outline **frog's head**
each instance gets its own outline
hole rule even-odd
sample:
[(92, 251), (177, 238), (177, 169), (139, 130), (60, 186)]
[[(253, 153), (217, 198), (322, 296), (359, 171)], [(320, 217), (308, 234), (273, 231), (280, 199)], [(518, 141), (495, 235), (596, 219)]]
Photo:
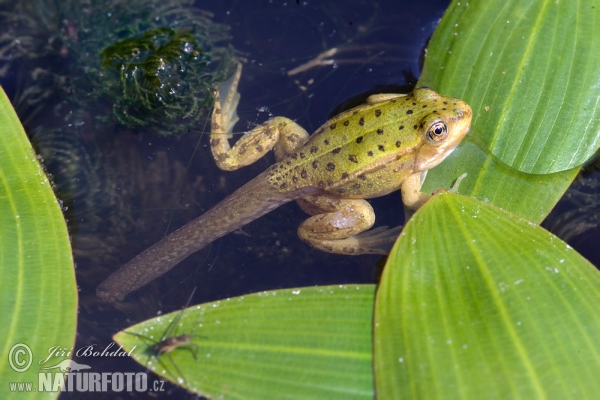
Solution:
[(442, 96), (427, 88), (417, 88), (413, 93), (414, 98), (421, 104), (427, 104), (428, 112), (423, 114), (418, 125), (418, 130), (421, 137), (420, 144), (416, 150), (414, 167), (416, 172), (429, 170), (437, 165), (454, 150), (469, 131), (472, 115), (471, 107), (463, 101), (455, 98)]

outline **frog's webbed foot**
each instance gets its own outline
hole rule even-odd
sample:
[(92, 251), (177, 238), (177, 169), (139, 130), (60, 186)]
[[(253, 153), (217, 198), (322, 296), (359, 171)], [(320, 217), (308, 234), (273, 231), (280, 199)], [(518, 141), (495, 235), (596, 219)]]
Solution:
[(403, 227), (402, 225), (391, 229), (386, 226), (378, 227), (344, 239), (322, 239), (318, 241), (309, 241), (310, 245), (323, 251), (338, 254), (354, 255), (369, 254), (375, 254), (388, 255), (398, 237)]
[(237, 109), (240, 99), (240, 95), (237, 89), (241, 76), (242, 64), (238, 63), (235, 73), (229, 78), (221, 83), (218, 89), (214, 93), (214, 97), (215, 103), (213, 108), (212, 121), (212, 134), (218, 133), (225, 134), (229, 139), (234, 126), (239, 120), (237, 113)]
[(337, 246), (346, 249), (356, 249), (351, 252), (344, 252), (343, 254), (359, 255), (362, 254), (376, 254), (385, 255), (389, 254), (403, 227), (402, 225), (394, 228), (384, 226), (365, 231), (357, 235), (344, 239), (334, 241), (330, 240), (324, 240), (320, 243), (325, 248), (329, 246)]
[(396, 241), (404, 226), (404, 224), (390, 229), (388, 226), (383, 226), (366, 231), (354, 237), (360, 247), (365, 249), (369, 249), (368, 254), (388, 254)]

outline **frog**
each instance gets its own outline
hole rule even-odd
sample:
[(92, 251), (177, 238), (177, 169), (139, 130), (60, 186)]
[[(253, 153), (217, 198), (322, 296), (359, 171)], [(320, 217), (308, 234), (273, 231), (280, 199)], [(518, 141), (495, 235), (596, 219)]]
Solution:
[(125, 264), (98, 286), (96, 295), (107, 301), (117, 301), (168, 271), (190, 255), (223, 236), (242, 227), (284, 204), (295, 201), (311, 216), (298, 227), (298, 236), (311, 246), (326, 252), (351, 255), (388, 253), (402, 227), (371, 229), (375, 222), (375, 212), (367, 200), (400, 190), (403, 203), (410, 209), (419, 209), (432, 195), (422, 192), (421, 187), (427, 171), (441, 163), (458, 145), (469, 131), (472, 115), (471, 107), (462, 100), (441, 95), (426, 87), (415, 88), (410, 94), (384, 93), (369, 96), (364, 104), (343, 112), (328, 120), (311, 135), (293, 120), (283, 117), (274, 117), (248, 131), (231, 146), (230, 141), (235, 123), (239, 120), (236, 112), (240, 97), (237, 89), (241, 76), (242, 65), (238, 64), (236, 72), (215, 91), (210, 140), (211, 151), (219, 168), (230, 171), (252, 164), (273, 149), (275, 163), (201, 216), (167, 236)]

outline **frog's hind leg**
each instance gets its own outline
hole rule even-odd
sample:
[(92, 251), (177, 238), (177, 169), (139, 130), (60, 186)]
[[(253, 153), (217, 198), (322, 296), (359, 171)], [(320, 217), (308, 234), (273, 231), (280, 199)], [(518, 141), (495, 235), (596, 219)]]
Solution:
[(375, 221), (375, 215), (371, 206), (366, 200), (356, 199), (341, 199), (336, 197), (324, 195), (314, 195), (297, 201), (301, 208), (313, 216), (300, 225), (298, 232), (300, 238), (314, 247), (330, 253), (355, 255), (364, 254), (388, 254), (400, 230), (383, 227), (368, 231), (373, 225)]
[(212, 115), (211, 134), (211, 149), (218, 166), (224, 170), (231, 171), (252, 164), (266, 154), (269, 150), (274, 149), (276, 157), (279, 160), (304, 145), (309, 140), (309, 134), (295, 122), (287, 118), (281, 117), (275, 117), (245, 133), (232, 148), (228, 140), (232, 137), (233, 128), (238, 119), (236, 109), (240, 98), (237, 88), (241, 74), (241, 64), (239, 64), (235, 74), (221, 85), (219, 89), (214, 93), (215, 103)]

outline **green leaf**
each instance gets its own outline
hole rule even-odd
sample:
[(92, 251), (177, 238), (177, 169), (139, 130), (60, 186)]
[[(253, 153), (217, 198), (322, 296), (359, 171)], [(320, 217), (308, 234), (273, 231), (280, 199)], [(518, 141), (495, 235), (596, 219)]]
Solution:
[(420, 209), (408, 223), (388, 260), (377, 295), (375, 317), (375, 346), (376, 390), (380, 398), (557, 398), (594, 398), (600, 390), (600, 346), (597, 339), (600, 335), (600, 273), (568, 245), (538, 226), (520, 217), (474, 199), (442, 192)]
[(600, 9), (593, 0), (554, 1), (530, 0), (496, 0), (469, 2), (455, 0), (448, 9), (429, 43), (425, 65), (419, 85), (431, 86), (441, 93), (463, 99), (471, 105), (474, 113), (471, 132), (455, 153), (462, 155), (447, 160), (429, 173), (424, 188), (430, 190), (440, 187), (449, 188), (457, 177), (466, 172), (468, 176), (459, 189), (460, 193), (491, 202), (535, 222), (540, 222), (549, 213), (576, 175), (580, 166), (590, 159), (600, 145), (600, 120), (599, 116), (600, 80)]
[(467, 173), (466, 177), (462, 180), (458, 188), (459, 192), (498, 206), (506, 210), (519, 214), (533, 222), (540, 223), (548, 214), (570, 185), (579, 172), (579, 168), (554, 174), (538, 175), (522, 173), (508, 167), (495, 158), (485, 154), (472, 142), (467, 139), (444, 161), (443, 170), (434, 170), (427, 174), (427, 178), (421, 190), (431, 193), (438, 188), (450, 188), (454, 180), (462, 174)]
[(452, 95), (468, 102), (473, 107), (473, 130), (483, 141), (488, 149), (503, 162), (516, 170), (537, 174), (555, 173), (579, 167), (589, 159), (600, 146), (600, 120), (598, 116), (600, 89), (600, 8), (594, 0), (551, 1), (537, 0), (503, 1), (502, 0), (473, 2), (454, 1), (436, 30), (429, 47), (427, 61), (422, 80), (446, 95)]
[[(3, 341), (0, 368), (0, 398), (54, 398), (58, 393), (40, 392), (18, 393), (10, 391), (9, 382), (32, 382), (37, 389), (39, 368), (58, 363), (63, 358), (51, 358), (47, 364), (40, 365), (39, 361), (47, 357), (51, 348), (55, 346), (71, 349), (74, 343), (76, 320), (77, 294), (70, 244), (66, 226), (59, 204), (17, 117), (4, 91), (0, 89), (0, 126), (2, 130), (2, 139), (0, 143), (0, 233), (0, 302), (2, 309), (0, 316), (0, 337)], [(15, 371), (10, 365), (24, 368), (30, 359), (33, 363), (23, 373)], [(26, 351), (25, 344), (30, 349), (32, 356)], [(24, 345), (20, 347), (13, 347), (18, 344)]]
[[(132, 357), (146, 367), (194, 392), (211, 398), (262, 399), (276, 398), (373, 399), (372, 356), (372, 323), (374, 292), (374, 285), (340, 285), (281, 290), (254, 294), (196, 306), (140, 323), (116, 334), (113, 339), (127, 351), (133, 350)], [(193, 336), (188, 343), (158, 357), (155, 344), (167, 337), (179, 336), (184, 334)]]

